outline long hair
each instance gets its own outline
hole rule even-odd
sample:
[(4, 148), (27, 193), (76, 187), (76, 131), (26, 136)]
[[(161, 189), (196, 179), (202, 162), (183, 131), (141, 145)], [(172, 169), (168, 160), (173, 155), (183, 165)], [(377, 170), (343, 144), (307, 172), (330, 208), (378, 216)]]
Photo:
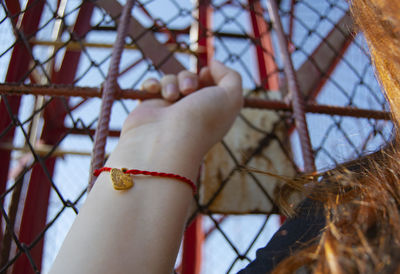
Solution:
[(400, 273), (400, 154), (398, 128), (400, 120), (400, 1), (394, 0), (351, 0), (351, 10), (355, 22), (363, 33), (367, 41), (378, 78), (389, 102), (396, 132), (393, 142), (381, 150), (371, 155), (344, 165), (322, 175), (323, 179), (314, 189), (311, 198), (322, 200), (324, 204), (326, 217), (326, 225), (317, 243), (292, 255), (283, 261), (275, 268), (274, 273), (292, 273), (300, 268), (304, 268), (314, 273)]

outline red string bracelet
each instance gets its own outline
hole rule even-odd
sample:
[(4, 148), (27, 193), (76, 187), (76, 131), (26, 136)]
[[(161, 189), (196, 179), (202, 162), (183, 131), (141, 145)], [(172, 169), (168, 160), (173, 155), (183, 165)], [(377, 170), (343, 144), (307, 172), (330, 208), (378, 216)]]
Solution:
[(94, 170), (93, 175), (98, 177), (102, 171), (110, 172), (113, 185), (115, 189), (121, 190), (130, 189), (133, 185), (133, 179), (130, 175), (146, 175), (151, 176), (162, 177), (173, 178), (181, 181), (189, 185), (192, 189), (193, 195), (197, 193), (197, 188), (194, 182), (187, 178), (176, 174), (170, 173), (161, 172), (149, 171), (142, 170), (121, 168), (122, 169), (108, 167), (104, 167), (99, 169)]

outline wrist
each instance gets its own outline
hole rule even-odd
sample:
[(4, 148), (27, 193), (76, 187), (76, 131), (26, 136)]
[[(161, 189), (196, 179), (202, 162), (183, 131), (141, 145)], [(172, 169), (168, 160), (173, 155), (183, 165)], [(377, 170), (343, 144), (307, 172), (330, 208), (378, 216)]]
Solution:
[(106, 166), (118, 168), (138, 169), (152, 171), (172, 173), (187, 177), (193, 181), (197, 180), (198, 171), (203, 155), (193, 149), (180, 145), (174, 137), (168, 137), (168, 134), (164, 135), (160, 134), (154, 135), (154, 131), (148, 134), (144, 134), (137, 132), (133, 134), (125, 133), (120, 139), (117, 146), (107, 161)]

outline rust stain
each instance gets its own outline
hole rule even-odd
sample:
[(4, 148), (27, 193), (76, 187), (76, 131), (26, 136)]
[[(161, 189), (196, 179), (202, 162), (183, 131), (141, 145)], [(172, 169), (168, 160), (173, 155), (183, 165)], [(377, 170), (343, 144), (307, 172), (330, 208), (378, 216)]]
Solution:
[[(229, 151), (221, 144), (215, 145), (205, 158), (201, 177), (200, 204), (207, 205), (212, 212), (228, 214), (269, 213), (275, 208), (268, 196), (274, 199), (276, 191), (283, 183), (274, 178), (256, 174), (251, 175), (237, 167), (230, 154), (232, 154), (240, 165), (271, 172), (275, 174), (287, 176), (294, 176), (296, 172), (292, 162), (279, 144), (286, 142), (287, 136), (284, 123), (275, 112), (255, 109), (243, 109), (241, 114), (245, 117), (247, 123), (240, 118), (236, 120), (232, 128), (224, 139)], [(256, 184), (254, 177), (258, 180), (267, 194)], [(220, 191), (222, 183), (226, 184)], [(290, 153), (289, 148), (283, 148)], [(220, 190), (218, 196), (214, 194)]]

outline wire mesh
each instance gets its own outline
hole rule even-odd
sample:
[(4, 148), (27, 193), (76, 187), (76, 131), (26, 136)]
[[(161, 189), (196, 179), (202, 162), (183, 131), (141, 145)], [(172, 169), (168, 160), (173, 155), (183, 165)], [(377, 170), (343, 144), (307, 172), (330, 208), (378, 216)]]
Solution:
[[(47, 273), (65, 236), (85, 198), (89, 175), (90, 153), (99, 114), (101, 89), (107, 75), (121, 7), (117, 1), (40, 0), (10, 1), (0, 2), (0, 79), (1, 83), (0, 149), (1, 245), (0, 272), (19, 273)], [(262, 215), (230, 215), (213, 208), (213, 201), (231, 185), (232, 174), (237, 173), (240, 165), (246, 165), (260, 157), (260, 152), (272, 142), (277, 142), (279, 151), (286, 155), (292, 169), (299, 173), (304, 169), (298, 133), (294, 126), (282, 60), (278, 49), (276, 33), (267, 10), (267, 1), (244, 0), (191, 2), (187, 0), (144, 0), (135, 2), (131, 15), (133, 27), (128, 31), (117, 81), (120, 88), (136, 92), (144, 79), (191, 68), (206, 53), (241, 73), (248, 107), (272, 111), (278, 118), (276, 127), (261, 128), (243, 112), (238, 119), (247, 126), (244, 134), (258, 134), (259, 145), (247, 151), (241, 148), (236, 151), (226, 139), (221, 145), (226, 159), (232, 165), (222, 174), (221, 183), (209, 199), (199, 200), (196, 212), (204, 216), (204, 228), (206, 239), (204, 243), (202, 273), (235, 273), (255, 257), (255, 250), (265, 245), (279, 224), (279, 208), (273, 196), (266, 188), (269, 179), (249, 173), (251, 183), (269, 205)], [(374, 76), (365, 42), (362, 36), (355, 33), (348, 11), (348, 1), (283, 0), (278, 2), (280, 14), (300, 89), (310, 110), (313, 106), (326, 107), (324, 112), (308, 112), (306, 116), (317, 170), (324, 170), (377, 149), (391, 139), (392, 125), (387, 116), (388, 105)], [(135, 100), (121, 98), (114, 101), (106, 150), (110, 152), (116, 144), (122, 122), (129, 112), (137, 104)], [(208, 7), (207, 25), (199, 15), (201, 5)], [(47, 92), (49, 88), (64, 91), (61, 97)], [(91, 91), (91, 96), (79, 96), (79, 90)], [(262, 100), (264, 107), (257, 107), (253, 100)], [(351, 118), (344, 110), (349, 108), (355, 114)], [(208, 40), (206, 46), (197, 43), (203, 39)], [(17, 90), (24, 90), (25, 95), (21, 96)], [(34, 95), (35, 88), (43, 93)], [(276, 132), (278, 125), (283, 135)], [(257, 213), (254, 209), (247, 213)], [(357, 109), (364, 110), (363, 115)]]

